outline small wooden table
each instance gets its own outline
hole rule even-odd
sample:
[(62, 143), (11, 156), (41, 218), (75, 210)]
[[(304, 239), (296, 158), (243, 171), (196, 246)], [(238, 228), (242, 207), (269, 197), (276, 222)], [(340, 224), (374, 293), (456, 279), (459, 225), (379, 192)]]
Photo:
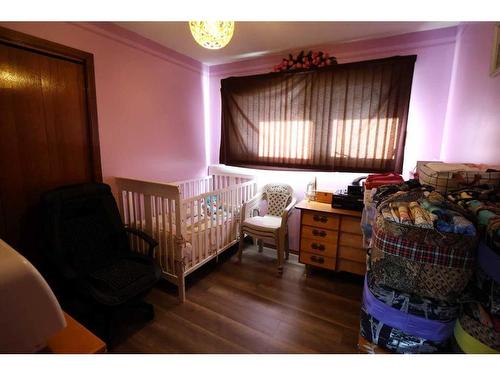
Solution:
[(49, 339), (46, 347), (38, 353), (46, 354), (50, 353), (55, 354), (91, 354), (106, 353), (106, 345), (105, 343), (68, 314), (64, 312), (67, 325), (64, 329)]
[(303, 200), (294, 207), (301, 211), (300, 239), (299, 258), (300, 262), (309, 265), (337, 271), (345, 271), (361, 275), (366, 273), (366, 251), (363, 247), (363, 239), (360, 224), (362, 212), (332, 208), (330, 204), (313, 201)]

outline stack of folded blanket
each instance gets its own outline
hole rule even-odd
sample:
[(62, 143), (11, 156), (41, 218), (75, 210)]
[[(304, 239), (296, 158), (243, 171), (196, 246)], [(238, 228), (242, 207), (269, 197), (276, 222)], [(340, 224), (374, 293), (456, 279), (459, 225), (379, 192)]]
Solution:
[(436, 192), (427, 192), (426, 197), (419, 200), (407, 202), (406, 201), (392, 202), (381, 210), (382, 217), (387, 220), (406, 225), (412, 225), (422, 228), (435, 228), (441, 232), (462, 234), (470, 236), (476, 236), (475, 226), (461, 214), (455, 211), (446, 208), (444, 197)]
[(478, 231), (480, 235), (477, 264), (474, 276), (468, 289), (468, 302), (463, 304), (462, 311), (454, 330), (455, 348), (457, 352), (472, 353), (500, 353), (500, 226), (500, 189), (486, 186), (463, 189), (449, 194), (447, 198), (475, 215)]
[[(403, 194), (411, 190), (415, 191), (419, 189), (423, 191), (428, 188), (421, 186), (418, 180), (412, 179), (396, 185), (391, 184), (379, 186), (378, 188), (372, 188), (370, 194), (365, 195), (364, 207), (361, 222), (361, 227), (363, 235), (363, 247), (369, 249), (372, 237), (372, 229), (377, 212), (378, 205), (387, 197), (397, 194)], [(399, 213), (394, 215), (394, 219), (399, 221)]]
[(500, 318), (491, 314), (481, 303), (475, 302), (470, 302), (462, 304), (462, 311), (455, 325), (454, 332), (453, 348), (455, 352), (471, 354), (500, 354)]
[(386, 187), (385, 191), (391, 191), (379, 205), (373, 225), (369, 267), (365, 282), (360, 325), (360, 335), (368, 341), (392, 352), (401, 353), (425, 353), (448, 352), (459, 312), (459, 300), (474, 271), (475, 263), (475, 251), (477, 246), (476, 229), (473, 223), (465, 217), (466, 211), (448, 201), (441, 194), (419, 187), (405, 191)]
[(360, 323), (360, 335), (368, 341), (392, 352), (401, 353), (435, 353), (448, 351), (448, 341), (452, 335), (459, 309), (457, 303), (450, 303), (403, 292), (381, 285), (377, 284), (375, 275), (369, 271), (365, 278)]
[(500, 188), (486, 185), (472, 188), (463, 189), (448, 195), (448, 199), (462, 207), (475, 215), (478, 229), (483, 240), (493, 249), (500, 254)]

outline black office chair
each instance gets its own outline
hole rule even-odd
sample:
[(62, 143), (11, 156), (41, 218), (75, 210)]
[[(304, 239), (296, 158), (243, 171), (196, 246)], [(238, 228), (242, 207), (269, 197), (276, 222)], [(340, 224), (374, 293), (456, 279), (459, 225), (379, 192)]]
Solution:
[[(143, 231), (124, 227), (114, 198), (108, 185), (99, 183), (86, 183), (62, 187), (46, 193), (42, 196), (42, 207), (44, 214), (45, 251), (47, 260), (66, 289), (85, 300), (103, 308), (107, 317), (105, 338), (112, 341), (114, 333), (113, 314), (118, 307), (129, 305), (136, 305), (146, 308), (148, 318), (152, 319), (154, 315), (153, 306), (145, 303), (141, 300), (160, 278), (161, 272), (153, 258), (154, 250), (158, 243)], [(131, 251), (127, 232), (139, 237), (149, 245), (149, 256)]]

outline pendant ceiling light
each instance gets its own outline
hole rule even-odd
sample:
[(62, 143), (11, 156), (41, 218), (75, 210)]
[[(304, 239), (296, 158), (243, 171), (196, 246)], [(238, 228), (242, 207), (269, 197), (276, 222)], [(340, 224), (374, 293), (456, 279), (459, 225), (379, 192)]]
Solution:
[(232, 38), (234, 30), (234, 21), (190, 21), (189, 24), (192, 35), (198, 44), (207, 49), (219, 49), (226, 46)]

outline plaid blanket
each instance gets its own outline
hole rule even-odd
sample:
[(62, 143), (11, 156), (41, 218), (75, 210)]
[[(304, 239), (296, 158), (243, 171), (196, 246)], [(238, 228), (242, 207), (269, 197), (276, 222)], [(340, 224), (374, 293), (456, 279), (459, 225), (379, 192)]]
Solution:
[(410, 240), (402, 236), (396, 236), (390, 235), (386, 230), (380, 229), (376, 222), (373, 231), (373, 246), (388, 254), (407, 258), (417, 262), (426, 263), (438, 266), (443, 266), (453, 268), (471, 269), (475, 264), (475, 248), (468, 249), (461, 246), (443, 246), (439, 247), (434, 245), (429, 244), (423, 241), (416, 241)]

